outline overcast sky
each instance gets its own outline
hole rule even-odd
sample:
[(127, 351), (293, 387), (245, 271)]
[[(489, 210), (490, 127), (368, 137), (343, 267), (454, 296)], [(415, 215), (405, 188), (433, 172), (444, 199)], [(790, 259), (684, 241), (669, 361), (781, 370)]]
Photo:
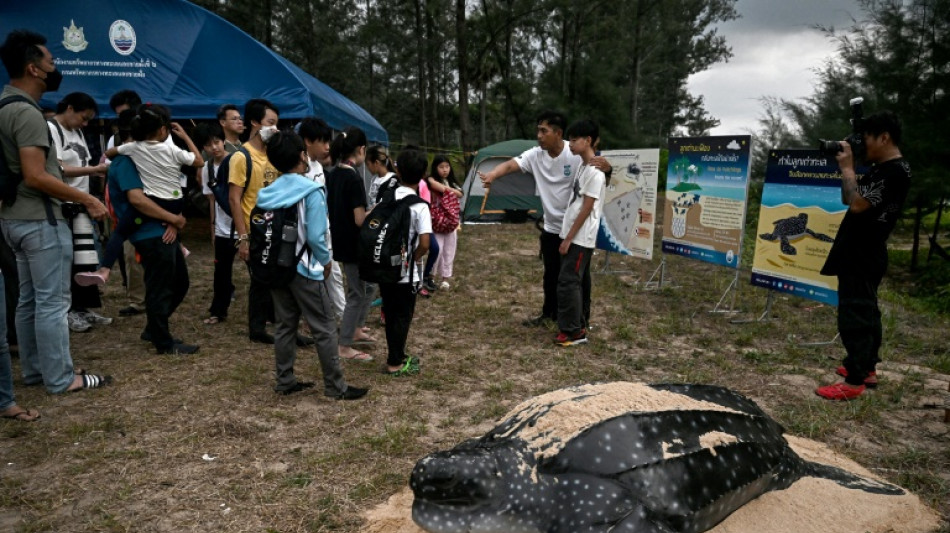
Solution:
[(763, 108), (758, 98), (769, 96), (797, 100), (811, 95), (816, 78), (814, 70), (835, 54), (836, 44), (812, 27), (816, 24), (842, 29), (850, 28), (853, 19), (865, 18), (856, 0), (739, 0), (735, 5), (742, 18), (720, 25), (720, 31), (732, 48), (733, 56), (728, 63), (715, 64), (711, 69), (693, 76), (687, 81), (691, 94), (704, 96), (706, 109), (722, 123), (711, 132), (715, 135), (744, 134), (755, 129)]

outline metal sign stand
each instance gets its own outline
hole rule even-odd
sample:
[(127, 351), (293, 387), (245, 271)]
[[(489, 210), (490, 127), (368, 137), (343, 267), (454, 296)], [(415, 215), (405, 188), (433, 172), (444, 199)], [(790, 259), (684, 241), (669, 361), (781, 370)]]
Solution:
[[(601, 274), (616, 274), (633, 273), (633, 270), (610, 270), (609, 267), (611, 252), (609, 251), (605, 251), (605, 260), (602, 268), (600, 271)], [(639, 281), (636, 282), (639, 283)]]
[[(708, 312), (711, 313), (734, 314), (738, 312), (738, 311), (735, 307), (738, 289), (739, 270), (737, 269), (734, 277), (713, 309)], [(732, 297), (728, 308), (721, 307), (726, 299), (731, 292)]]
[[(644, 284), (644, 290), (657, 291), (663, 288), (663, 285), (665, 277), (665, 268), (666, 260), (664, 255), (659, 265), (654, 271), (649, 279)], [(653, 281), (658, 278), (658, 281)]]
[(767, 322), (772, 320), (771, 314), (775, 299), (775, 291), (770, 289), (768, 291), (766, 304), (762, 313), (757, 319), (739, 319), (731, 320), (730, 323), (735, 324), (744, 324), (756, 322), (756, 323)]

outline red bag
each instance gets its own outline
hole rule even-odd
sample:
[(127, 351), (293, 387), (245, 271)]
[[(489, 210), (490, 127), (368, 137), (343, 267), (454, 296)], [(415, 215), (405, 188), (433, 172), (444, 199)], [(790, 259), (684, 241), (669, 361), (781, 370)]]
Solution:
[(433, 232), (438, 233), (451, 233), (458, 227), (460, 215), (460, 205), (457, 197), (451, 190), (447, 190), (442, 195), (438, 195), (433, 190), (433, 201), (430, 208), (432, 222)]

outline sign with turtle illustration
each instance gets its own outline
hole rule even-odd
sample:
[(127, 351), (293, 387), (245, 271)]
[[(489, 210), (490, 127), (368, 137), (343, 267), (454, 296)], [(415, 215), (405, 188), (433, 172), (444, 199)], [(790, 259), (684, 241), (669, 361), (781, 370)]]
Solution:
[(693, 138), (670, 138), (664, 211), (662, 251), (733, 268), (739, 267), (747, 198), (751, 136), (718, 136)]
[(751, 284), (837, 306), (837, 281), (835, 277), (823, 276), (819, 273), (829, 251), (847, 207), (840, 201), (840, 175), (836, 162), (822, 155), (816, 150), (773, 150), (769, 153), (757, 231)]
[(613, 168), (611, 183), (607, 185), (602, 217), (597, 239), (597, 248), (607, 251), (649, 260), (652, 258), (654, 240), (657, 191), (657, 180), (659, 164), (659, 149), (644, 149), (642, 150), (623, 150), (605, 151), (601, 155), (605, 157)]

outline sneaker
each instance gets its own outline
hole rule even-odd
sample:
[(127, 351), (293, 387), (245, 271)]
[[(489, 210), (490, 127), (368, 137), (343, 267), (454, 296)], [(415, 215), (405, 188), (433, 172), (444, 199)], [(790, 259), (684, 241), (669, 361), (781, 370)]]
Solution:
[[(865, 379), (864, 381), (864, 385), (869, 388), (877, 388), (878, 382), (876, 371), (871, 371)], [(836, 374), (845, 378), (846, 378), (848, 374), (847, 369), (843, 366), (839, 366), (836, 370)]]
[(133, 316), (144, 313), (145, 311), (134, 306), (130, 305), (126, 307), (119, 310), (119, 315), (125, 317)]
[(865, 385), (855, 386), (845, 383), (836, 383), (836, 384), (820, 387), (815, 390), (816, 394), (827, 399), (837, 401), (845, 401), (854, 399), (860, 396), (866, 389)]
[(568, 334), (564, 332), (559, 332), (555, 338), (554, 343), (565, 347), (588, 343), (586, 332), (587, 331), (583, 329), (575, 334)]
[(69, 329), (74, 332), (84, 332), (89, 330), (91, 326), (82, 316), (80, 312), (68, 312), (67, 319)]
[(86, 322), (90, 324), (101, 325), (108, 325), (113, 322), (113, 318), (103, 316), (91, 311), (85, 311), (83, 312), (79, 312), (79, 314)]
[(434, 292), (438, 289), (433, 279), (430, 277), (424, 279), (422, 283), (423, 288), (427, 289), (430, 292)]
[(536, 317), (529, 318), (522, 321), (522, 325), (528, 327), (538, 327), (543, 326), (554, 321), (551, 318), (543, 314)]
[(355, 400), (359, 399), (363, 397), (368, 393), (369, 389), (351, 386), (348, 386), (346, 390), (337, 397), (338, 400)]
[(448, 290), (452, 287), (451, 286), (448, 282), (443, 280), (440, 284), (439, 287), (440, 290)]
[(174, 343), (171, 348), (157, 350), (157, 354), (184, 355), (189, 355), (197, 353), (199, 350), (199, 346), (180, 343)]

